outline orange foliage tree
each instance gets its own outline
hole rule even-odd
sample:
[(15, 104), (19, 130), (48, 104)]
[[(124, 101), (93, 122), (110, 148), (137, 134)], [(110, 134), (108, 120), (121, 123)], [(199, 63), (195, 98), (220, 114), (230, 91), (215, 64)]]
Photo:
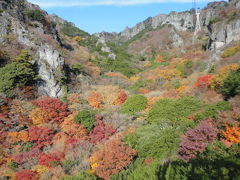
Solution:
[(229, 127), (227, 124), (226, 129), (226, 130), (222, 132), (223, 135), (226, 140), (231, 143), (240, 143), (240, 127), (235, 127), (237, 126)]
[(73, 120), (76, 115), (76, 113), (75, 113), (73, 114), (72, 114), (65, 118), (63, 123), (62, 123), (60, 127), (61, 127), (62, 131), (68, 135), (69, 136), (73, 138), (76, 138), (80, 140), (87, 140), (89, 139), (88, 135), (88, 131), (80, 124), (74, 123), (74, 121)]
[(87, 100), (90, 106), (97, 108), (102, 108), (102, 99), (101, 95), (97, 92), (92, 92), (90, 96)]
[(27, 142), (29, 140), (29, 136), (27, 131), (21, 131), (19, 132), (8, 132), (8, 137), (10, 138), (9, 140), (13, 142), (18, 142), (22, 141), (23, 142)]
[(106, 143), (103, 148), (97, 151), (90, 157), (91, 167), (91, 171), (98, 176), (105, 179), (110, 179), (110, 176), (119, 172), (129, 165), (133, 159), (133, 158), (136, 154), (136, 151), (125, 144), (118, 138), (115, 138)]

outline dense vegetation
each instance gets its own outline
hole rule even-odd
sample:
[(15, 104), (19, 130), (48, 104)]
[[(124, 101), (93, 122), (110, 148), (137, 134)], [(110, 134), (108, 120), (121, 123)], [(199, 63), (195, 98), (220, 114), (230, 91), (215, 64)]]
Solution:
[[(57, 98), (41, 96), (37, 89), (39, 84), (44, 85), (43, 80), (37, 74), (40, 67), (37, 60), (38, 47), (28, 47), (19, 43), (14, 35), (8, 35), (8, 40), (1, 44), (0, 57), (0, 179), (33, 180), (41, 179), (46, 180), (56, 179), (61, 180), (172, 180), (191, 179), (201, 180), (220, 179), (240, 179), (240, 71), (238, 42), (221, 47), (222, 57), (217, 61), (210, 61), (209, 53), (202, 49), (202, 43), (192, 45), (192, 32), (181, 32), (182, 39), (190, 46), (179, 48), (172, 46), (170, 41), (164, 40), (165, 49), (151, 49), (148, 54), (130, 54), (129, 46), (139, 40), (147, 39), (150, 33), (164, 27), (159, 27), (154, 30), (150, 27), (141, 32), (125, 43), (117, 41), (107, 42), (99, 42), (98, 36), (90, 35), (68, 22), (54, 26), (60, 34), (61, 43), (56, 41), (45, 31), (43, 35), (33, 26), (29, 27), (30, 31), (36, 33), (39, 45), (44, 40), (56, 49), (53, 55), (58, 51), (66, 60), (65, 64), (62, 69), (52, 70), (50, 63), (45, 64), (57, 81), (64, 81), (64, 92), (62, 96)], [(50, 21), (43, 11), (30, 10), (24, 11), (27, 25), (31, 21)], [(210, 19), (210, 26), (218, 25), (221, 21), (222, 16)], [(203, 32), (199, 32), (197, 42), (201, 42)], [(64, 43), (73, 46), (71, 50), (63, 47)], [(103, 49), (109, 46), (110, 52), (103, 52)], [(65, 75), (57, 76), (64, 69)], [(221, 9), (221, 14), (228, 13)], [(227, 18), (238, 16), (233, 14)]]

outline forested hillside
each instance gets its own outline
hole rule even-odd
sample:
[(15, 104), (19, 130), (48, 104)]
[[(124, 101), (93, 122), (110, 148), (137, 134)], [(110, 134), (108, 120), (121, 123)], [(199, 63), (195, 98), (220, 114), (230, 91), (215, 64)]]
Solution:
[(195, 14), (194, 10), (179, 13), (173, 12), (167, 15), (157, 15), (119, 33), (108, 33), (104, 32), (91, 35), (55, 15), (49, 15), (38, 7), (24, 0), (0, 0), (0, 180), (23, 180), (133, 180), (232, 179), (240, 179), (240, 16), (240, 0), (233, 0), (226, 2), (213, 2), (202, 10), (201, 22), (202, 30), (194, 35)]

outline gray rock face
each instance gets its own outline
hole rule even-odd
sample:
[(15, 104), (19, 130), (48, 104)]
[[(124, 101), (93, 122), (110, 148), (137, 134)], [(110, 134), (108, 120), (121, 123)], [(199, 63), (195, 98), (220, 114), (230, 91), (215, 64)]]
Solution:
[(188, 11), (180, 13), (173, 12), (168, 15), (162, 14), (160, 14), (154, 17), (151, 17), (142, 22), (137, 24), (137, 25), (132, 28), (127, 28), (119, 34), (124, 40), (129, 40), (140, 32), (148, 28), (155, 29), (160, 26), (167, 25), (173, 25), (176, 29), (181, 31), (185, 31), (193, 29), (194, 25), (194, 15), (192, 12)]
[(115, 60), (116, 58), (116, 56), (113, 52), (110, 47), (109, 48), (106, 42), (106, 39), (104, 38), (108, 37), (108, 34), (110, 33), (98, 33), (94, 35), (98, 38), (97, 44), (96, 42), (96, 46), (100, 45), (102, 46), (101, 51), (105, 53), (108, 53), (108, 57), (111, 59)]
[[(52, 47), (46, 44), (42, 45), (42, 40), (33, 32), (37, 31), (39, 34), (44, 35), (44, 29), (43, 25), (39, 22), (34, 22), (40, 24), (34, 31), (30, 31), (28, 26), (24, 20), (24, 14), (23, 16), (25, 10), (31, 10), (40, 9), (39, 7), (28, 2), (24, 0), (9, 0), (7, 1), (0, 1), (0, 7), (3, 11), (0, 16), (0, 43), (4, 43), (9, 44), (9, 40), (6, 40), (10, 37), (14, 37), (14, 40), (23, 45), (24, 48), (33, 50), (33, 52), (36, 52), (35, 61), (38, 67), (38, 74), (41, 79), (38, 87), (39, 95), (43, 95), (53, 97), (59, 97), (64, 94), (60, 82), (61, 78), (65, 76), (63, 68), (64, 64), (64, 58), (60, 56), (59, 52)], [(52, 27), (50, 30), (50, 34), (54, 40), (59, 44), (57, 31)], [(43, 11), (43, 13), (46, 17), (47, 13)]]
[(238, 0), (232, 0), (228, 2), (230, 3), (224, 2), (217, 2), (209, 3), (208, 5), (203, 11), (201, 19), (202, 23), (203, 26), (207, 27), (208, 32), (210, 37), (208, 45), (208, 49), (213, 50), (217, 50), (222, 47), (232, 42), (232, 41), (236, 41), (240, 40), (240, 19), (234, 19), (230, 21), (226, 19), (225, 20), (221, 20), (218, 22), (211, 24), (211, 20), (216, 18), (217, 16), (217, 12), (229, 6), (237, 7), (237, 6), (240, 1)]
[(60, 56), (60, 54), (50, 46), (48, 45), (43, 45), (38, 49), (39, 57), (38, 62), (37, 62), (39, 70), (38, 73), (42, 80), (39, 84), (39, 94), (54, 97), (59, 97), (63, 95), (63, 90), (62, 90), (60, 82), (58, 80), (63, 76), (64, 76), (63, 70), (64, 62), (64, 58)]

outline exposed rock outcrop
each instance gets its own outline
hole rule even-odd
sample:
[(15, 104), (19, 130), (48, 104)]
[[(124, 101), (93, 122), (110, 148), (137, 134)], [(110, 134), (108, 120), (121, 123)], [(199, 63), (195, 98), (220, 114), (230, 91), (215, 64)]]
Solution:
[(37, 62), (39, 68), (38, 73), (42, 80), (39, 84), (39, 94), (54, 97), (59, 97), (63, 95), (63, 90), (61, 86), (61, 82), (60, 81), (63, 76), (65, 76), (63, 69), (64, 65), (64, 58), (60, 56), (59, 52), (53, 49), (50, 45), (44, 45), (39, 48), (38, 52), (39, 54), (39, 58)]

